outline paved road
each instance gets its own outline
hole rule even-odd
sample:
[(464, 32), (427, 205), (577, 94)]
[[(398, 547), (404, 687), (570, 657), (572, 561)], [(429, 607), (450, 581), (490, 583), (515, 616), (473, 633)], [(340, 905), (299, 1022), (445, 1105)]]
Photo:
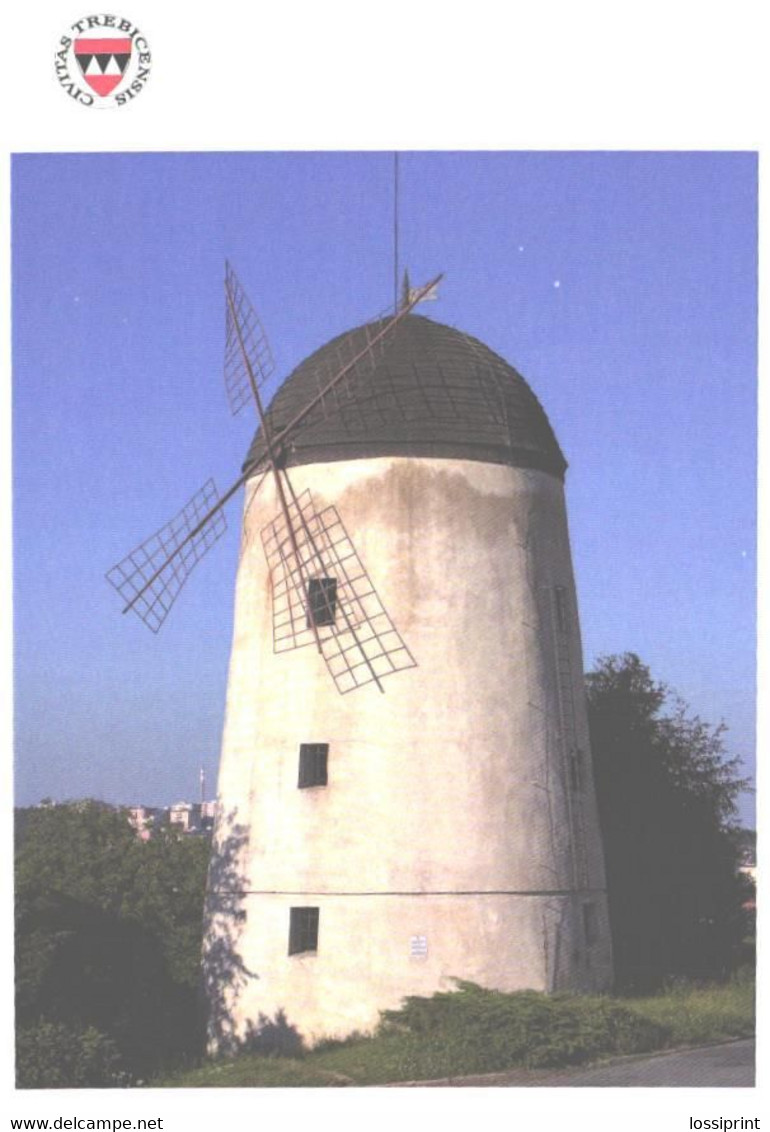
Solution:
[(749, 1039), (696, 1049), (656, 1054), (651, 1056), (622, 1058), (602, 1066), (578, 1069), (554, 1070), (512, 1070), (508, 1072), (428, 1083), (435, 1086), (554, 1087), (562, 1086), (579, 1087), (627, 1086), (638, 1087), (750, 1087), (754, 1085), (755, 1041)]

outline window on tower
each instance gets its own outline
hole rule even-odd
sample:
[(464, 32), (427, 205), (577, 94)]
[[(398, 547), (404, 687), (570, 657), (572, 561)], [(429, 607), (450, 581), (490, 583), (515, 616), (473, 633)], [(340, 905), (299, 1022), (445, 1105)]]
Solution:
[(288, 954), (291, 955), (318, 951), (319, 907), (291, 907), (290, 912), (290, 920)]
[(333, 625), (335, 621), (337, 602), (337, 579), (328, 577), (309, 578), (307, 592), (307, 628)]
[(329, 745), (324, 743), (304, 743), (300, 745), (299, 762), (298, 788), (304, 788), (320, 786), (326, 786), (328, 781), (327, 764)]

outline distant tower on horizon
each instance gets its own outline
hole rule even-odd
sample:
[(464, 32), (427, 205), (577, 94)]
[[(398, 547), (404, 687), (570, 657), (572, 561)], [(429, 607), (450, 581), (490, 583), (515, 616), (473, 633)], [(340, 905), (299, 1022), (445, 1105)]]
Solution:
[[(581, 641), (563, 486), (566, 463), (545, 412), (524, 379), (500, 355), (455, 329), (407, 312), (388, 347), (350, 389), (340, 384), (273, 455), (261, 426), (244, 465), (261, 471), (247, 479), (204, 950), (211, 1049), (225, 1050), (282, 1026), (310, 1042), (375, 1027), (381, 1009), (396, 1007), (404, 997), (451, 988), (457, 978), (502, 990), (605, 990), (611, 983), (612, 965), (604, 870), (586, 717)], [(283, 436), (333, 372), (377, 333), (376, 322), (339, 336), (300, 365), (281, 386), (267, 413), (273, 435)], [(280, 468), (273, 478), (262, 475), (268, 457)]]
[(205, 771), (203, 766), (201, 766), (199, 776), (200, 800), (201, 806), (205, 801)]

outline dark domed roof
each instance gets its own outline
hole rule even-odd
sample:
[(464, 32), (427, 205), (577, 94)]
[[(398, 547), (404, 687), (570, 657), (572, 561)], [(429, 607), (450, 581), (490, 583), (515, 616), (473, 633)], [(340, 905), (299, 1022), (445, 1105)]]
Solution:
[[(543, 470), (562, 478), (567, 465), (544, 410), (524, 379), (503, 359), (479, 341), (451, 327), (410, 314), (385, 340), (375, 358), (362, 362), (351, 378), (344, 378), (287, 438), (283, 454), (287, 466), (389, 455), (459, 458)], [(366, 344), (381, 324), (373, 323), (346, 332), (319, 349), (295, 369), (276, 394), (267, 413), (275, 437)], [(265, 445), (259, 429), (243, 467), (265, 456)]]

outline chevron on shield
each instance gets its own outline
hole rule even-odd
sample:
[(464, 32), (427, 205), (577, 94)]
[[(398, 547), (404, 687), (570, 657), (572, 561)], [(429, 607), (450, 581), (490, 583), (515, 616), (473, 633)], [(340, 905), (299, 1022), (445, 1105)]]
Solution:
[(110, 94), (121, 81), (128, 65), (131, 56), (132, 42), (131, 38), (89, 38), (81, 37), (74, 40), (73, 50), (80, 69), (87, 84), (101, 97)]

